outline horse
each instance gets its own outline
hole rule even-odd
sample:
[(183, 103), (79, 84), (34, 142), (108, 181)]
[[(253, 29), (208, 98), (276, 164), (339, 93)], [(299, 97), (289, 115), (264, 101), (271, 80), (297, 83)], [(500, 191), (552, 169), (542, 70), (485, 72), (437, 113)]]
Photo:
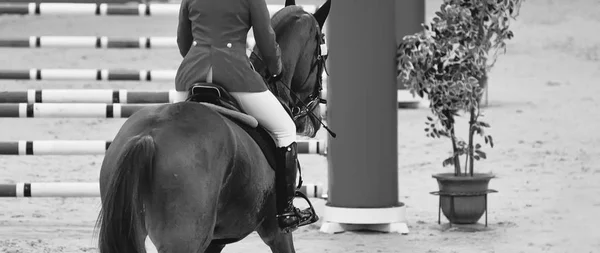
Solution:
[[(146, 252), (144, 243), (147, 236), (159, 252), (195, 252), (218, 253), (228, 244), (237, 242), (256, 231), (265, 244), (275, 253), (295, 253), (292, 233), (283, 233), (277, 224), (274, 185), (274, 160), (275, 144), (273, 138), (248, 115), (243, 113), (225, 90), (216, 84), (204, 83), (188, 92), (186, 101), (146, 107), (131, 115), (123, 124), (105, 154), (100, 171), (101, 208), (94, 228), (100, 253)], [(321, 76), (325, 59), (321, 50), (324, 43), (322, 28), (331, 8), (329, 0), (312, 13), (305, 11), (291, 0), (287, 0), (284, 8), (275, 13), (271, 20), (280, 47), (285, 72), (278, 83), (269, 83), (268, 87), (280, 100), (296, 124), (298, 135), (314, 137), (319, 129), (321, 121), (318, 104), (323, 102), (320, 97), (322, 86)], [(256, 46), (250, 59), (256, 71), (265, 76), (265, 69)]]

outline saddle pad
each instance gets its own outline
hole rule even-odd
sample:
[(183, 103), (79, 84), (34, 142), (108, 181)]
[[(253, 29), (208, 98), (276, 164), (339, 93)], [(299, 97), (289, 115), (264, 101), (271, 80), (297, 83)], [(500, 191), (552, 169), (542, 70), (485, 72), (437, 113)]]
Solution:
[(245, 124), (253, 128), (259, 127), (258, 126), (258, 122), (255, 118), (250, 115), (231, 110), (226, 108), (209, 103), (204, 102), (200, 102), (200, 104), (204, 105), (211, 108), (219, 113), (229, 116), (236, 119)]

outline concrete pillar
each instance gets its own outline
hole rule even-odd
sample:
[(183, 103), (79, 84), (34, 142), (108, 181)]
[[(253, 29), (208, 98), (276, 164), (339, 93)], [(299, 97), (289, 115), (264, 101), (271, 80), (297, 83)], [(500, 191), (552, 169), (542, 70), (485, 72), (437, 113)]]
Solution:
[[(425, 22), (425, 0), (396, 0), (396, 4), (395, 8), (396, 12), (396, 40), (398, 45), (403, 37), (407, 35), (413, 34), (422, 30), (421, 24)], [(421, 102), (421, 98), (413, 98), (410, 93), (399, 78), (397, 79), (398, 97), (398, 108), (417, 108)]]
[(418, 32), (422, 30), (421, 24), (425, 22), (425, 0), (396, 0), (395, 10), (396, 10), (395, 18), (396, 22), (396, 39), (398, 44), (404, 36)]
[(397, 116), (397, 95), (395, 53), (396, 48), (395, 15), (395, 0), (345, 0), (333, 2), (328, 19), (329, 54), (328, 123), (338, 135), (335, 139), (330, 137), (328, 147), (328, 160), (329, 186), (328, 199), (323, 216), (322, 232), (332, 233), (358, 229), (367, 229), (380, 231), (409, 233), (405, 221), (405, 208), (398, 197)]

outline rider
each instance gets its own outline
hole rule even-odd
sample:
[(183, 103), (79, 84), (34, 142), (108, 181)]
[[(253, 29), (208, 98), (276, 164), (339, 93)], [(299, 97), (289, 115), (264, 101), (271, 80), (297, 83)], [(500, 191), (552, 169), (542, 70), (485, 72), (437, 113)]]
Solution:
[(188, 91), (194, 83), (205, 82), (218, 84), (230, 92), (245, 112), (255, 117), (261, 126), (265, 127), (277, 144), (275, 181), (277, 217), (280, 228), (285, 232), (290, 232), (301, 226), (316, 222), (319, 218), (309, 209), (301, 210), (292, 205), (296, 190), (295, 184), (298, 167), (296, 136), (296, 126), (279, 101), (268, 89), (261, 76), (253, 69), (246, 53), (246, 43), (248, 31), (252, 27), (257, 46), (267, 67), (271, 80), (277, 80), (281, 77), (282, 69), (281, 52), (271, 25), (270, 15), (265, 0), (182, 0), (177, 31), (177, 41), (180, 52), (184, 58), (176, 74), (175, 83), (177, 91)]

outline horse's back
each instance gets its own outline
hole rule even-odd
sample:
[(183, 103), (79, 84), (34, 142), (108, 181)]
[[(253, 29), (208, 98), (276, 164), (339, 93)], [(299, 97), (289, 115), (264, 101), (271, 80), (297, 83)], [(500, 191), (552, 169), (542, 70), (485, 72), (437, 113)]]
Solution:
[(125, 122), (107, 152), (101, 174), (113, 170), (118, 157), (128, 140), (139, 135), (151, 135), (156, 147), (153, 173), (151, 202), (157, 204), (149, 209), (148, 216), (162, 220), (166, 219), (165, 214), (170, 213), (194, 222), (195, 217), (208, 216), (216, 216), (214, 227), (214, 239), (234, 240), (242, 238), (253, 231), (262, 219), (265, 203), (271, 195), (274, 176), (273, 172), (259, 147), (245, 131), (235, 123), (207, 107), (197, 103), (186, 102), (148, 107), (138, 111)]
[[(116, 157), (122, 150), (127, 142), (135, 136), (142, 136), (147, 135), (151, 136), (156, 144), (159, 153), (158, 160), (164, 159), (167, 154), (177, 156), (172, 158), (172, 162), (184, 162), (200, 154), (199, 149), (204, 149), (213, 150), (217, 148), (223, 149), (227, 144), (229, 134), (224, 121), (217, 113), (204, 106), (194, 103), (185, 103), (165, 104), (161, 105), (145, 107), (134, 114), (126, 120), (112, 142), (110, 147), (107, 151), (105, 157), (105, 162), (110, 163), (106, 157)], [(195, 156), (191, 153), (197, 152)], [(184, 155), (183, 159), (179, 158)]]
[[(171, 185), (170, 190), (179, 189), (192, 192), (196, 194), (214, 194), (207, 191), (218, 189), (225, 176), (225, 172), (230, 164), (233, 153), (228, 132), (222, 118), (215, 112), (199, 104), (187, 103), (175, 103), (146, 107), (140, 110), (127, 119), (115, 137), (105, 155), (100, 176), (101, 184), (117, 169), (119, 159), (124, 153), (128, 142), (136, 137), (143, 136), (150, 136), (153, 141), (156, 152), (153, 158), (152, 184), (157, 192), (165, 192), (162, 185)], [(161, 194), (152, 195), (156, 197)]]

